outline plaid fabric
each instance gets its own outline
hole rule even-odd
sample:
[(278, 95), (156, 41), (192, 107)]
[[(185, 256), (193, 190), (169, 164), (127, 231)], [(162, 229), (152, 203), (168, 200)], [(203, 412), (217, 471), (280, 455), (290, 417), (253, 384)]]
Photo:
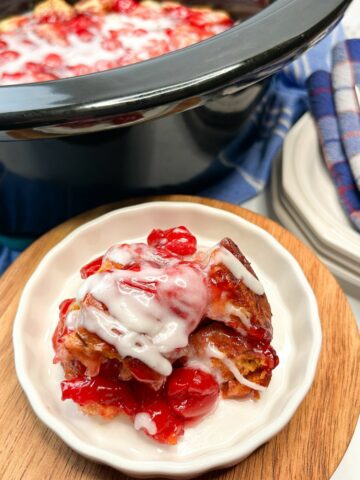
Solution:
[(344, 32), (341, 24), (318, 44), (289, 65), (280, 73), (273, 78), (271, 86), (252, 116), (232, 143), (222, 151), (207, 173), (217, 180), (211, 187), (201, 192), (201, 195), (219, 199), (239, 204), (258, 194), (266, 186), (270, 174), (272, 161), (276, 156), (281, 148), (285, 137), (291, 127), (308, 109), (308, 102), (306, 84), (308, 77), (316, 70), (330, 70), (331, 62), (331, 50), (334, 45), (344, 38)]
[[(333, 74), (326, 71), (318, 71), (312, 74), (308, 81), (309, 98), (311, 111), (315, 119), (324, 159), (336, 186), (341, 204), (356, 228), (360, 231), (360, 192), (357, 187), (352, 170), (359, 168), (360, 136), (360, 128), (356, 128), (356, 122), (360, 120), (355, 109), (355, 101), (354, 94), (350, 91), (349, 82), (345, 85), (344, 78), (351, 79), (347, 63), (348, 74), (337, 73), (336, 86), (335, 90)], [(359, 48), (360, 42), (349, 40), (336, 46), (333, 52), (335, 62), (338, 68), (344, 60), (339, 60), (349, 45)], [(347, 158), (352, 159), (352, 169)], [(353, 100), (349, 109), (350, 99)], [(336, 108), (335, 101), (337, 102), (338, 108)], [(335, 96), (333, 93), (334, 86)]]
[(355, 91), (355, 85), (360, 85), (360, 39), (355, 39), (341, 42), (334, 47), (333, 52), (332, 84), (337, 118), (339, 128), (345, 153), (355, 181), (360, 191), (360, 106)]

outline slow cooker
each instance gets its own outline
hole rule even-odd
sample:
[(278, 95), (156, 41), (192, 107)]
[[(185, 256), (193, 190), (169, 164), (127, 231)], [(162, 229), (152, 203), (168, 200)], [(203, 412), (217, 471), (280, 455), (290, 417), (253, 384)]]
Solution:
[[(161, 191), (193, 192), (204, 186), (199, 179), (219, 151), (233, 137), (266, 90), (269, 77), (297, 55), (322, 38), (338, 20), (351, 0), (277, 0), (271, 3), (266, 0), (187, 0), (185, 4), (206, 4), (228, 11), (237, 22), (234, 27), (209, 39), (180, 50), (139, 63), (98, 73), (53, 81), (0, 87), (0, 201), (1, 205), (0, 232), (4, 234), (19, 234), (35, 236), (70, 216), (97, 205), (138, 193)], [(31, 9), (36, 2), (20, 0), (1, 0), (0, 15), (4, 17)]]

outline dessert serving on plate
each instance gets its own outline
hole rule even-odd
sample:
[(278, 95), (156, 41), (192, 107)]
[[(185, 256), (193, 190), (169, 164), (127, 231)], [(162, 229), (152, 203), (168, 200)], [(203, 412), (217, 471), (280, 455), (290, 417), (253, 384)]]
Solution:
[[(225, 210), (191, 202), (155, 201), (118, 209), (96, 218), (71, 232), (45, 255), (24, 288), (14, 324), (13, 335), (16, 371), (20, 382), (37, 416), (73, 450), (99, 463), (105, 463), (131, 476), (159, 478), (189, 478), (211, 469), (236, 465), (287, 425), (312, 384), (321, 346), (321, 329), (315, 296), (300, 266), (285, 248), (266, 230)], [(272, 456), (279, 444), (275, 442), (266, 447), (267, 458), (255, 462), (258, 470), (273, 469)], [(222, 240), (223, 236), (233, 239), (251, 261), (258, 279), (250, 272), (250, 268), (234, 246), (235, 257), (228, 249), (232, 243)], [(140, 357), (141, 345), (135, 345), (140, 334), (142, 343), (155, 346), (150, 355)], [(84, 468), (77, 456), (65, 458), (59, 459), (78, 470)], [(174, 225), (186, 225), (196, 238), (184, 229), (173, 232), (165, 230)], [(278, 351), (280, 362), (269, 380), (277, 360), (271, 352), (270, 344)], [(98, 334), (109, 326), (114, 330), (104, 340)], [(63, 304), (60, 326), (58, 305), (68, 298), (68, 308)], [(273, 333), (271, 342), (270, 312), (264, 293), (271, 304)], [(117, 288), (107, 290), (100, 278)], [(235, 386), (248, 389), (243, 398)], [(129, 323), (133, 311), (139, 323)], [(288, 448), (288, 433), (280, 437)], [(155, 232), (147, 239), (146, 234), (155, 228), (163, 230)], [(45, 447), (46, 435), (38, 435)], [(171, 336), (172, 328), (177, 329), (178, 335)], [(57, 448), (47, 452), (56, 456)], [(252, 384), (245, 386), (243, 376)], [(131, 356), (124, 349), (130, 345)], [(55, 365), (52, 337), (55, 345)], [(175, 340), (172, 346), (166, 338)], [(302, 436), (304, 448), (308, 446)]]
[(147, 238), (147, 243), (125, 243), (111, 246), (104, 255), (92, 261), (81, 269), (82, 283), (74, 298), (64, 300), (60, 306), (60, 318), (53, 336), (54, 361), (62, 365), (65, 378), (61, 383), (63, 400), (71, 400), (78, 404), (84, 413), (110, 419), (119, 415), (126, 415), (132, 419), (134, 427), (161, 443), (175, 444), (184, 432), (185, 425), (212, 412), (220, 395), (224, 398), (248, 398), (257, 399), (270, 382), (273, 369), (278, 365), (278, 357), (270, 344), (272, 339), (271, 310), (262, 285), (246, 258), (232, 240), (225, 238), (209, 249), (198, 247), (196, 239), (184, 226), (165, 230), (153, 230)]
[(46, 0), (36, 6), (32, 12), (5, 19), (0, 22), (0, 85), (53, 80), (92, 73), (135, 63), (173, 51), (203, 40), (224, 31), (232, 26), (233, 22), (226, 12), (204, 7), (188, 7), (175, 2), (163, 2), (128, 0), (80, 0), (72, 6), (63, 0)]

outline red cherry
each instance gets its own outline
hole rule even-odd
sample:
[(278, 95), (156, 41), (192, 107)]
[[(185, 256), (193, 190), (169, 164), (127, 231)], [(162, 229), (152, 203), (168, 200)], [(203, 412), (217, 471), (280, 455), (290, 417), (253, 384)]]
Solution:
[(44, 60), (44, 64), (49, 67), (54, 68), (56, 68), (62, 65), (63, 61), (60, 55), (56, 54), (52, 53), (54, 54), (49, 54), (45, 56)]
[(58, 14), (54, 12), (50, 12), (52, 13), (45, 14), (38, 18), (37, 21), (40, 24), (45, 24), (56, 23), (60, 21), (61, 20)]
[(113, 359), (109, 360), (105, 361), (107, 362), (101, 364), (99, 374), (99, 376), (106, 379), (114, 382), (118, 382), (120, 381), (119, 376), (121, 368), (120, 362), (116, 359)]
[(155, 390), (158, 390), (163, 385), (165, 381), (165, 377), (152, 369), (138, 359), (133, 358), (129, 360), (128, 365), (129, 369), (132, 374), (134, 378), (140, 382), (146, 383)]
[(195, 11), (193, 11), (189, 13), (188, 19), (187, 19), (189, 24), (200, 28), (206, 26), (208, 23), (206, 13), (205, 15), (201, 12)]
[(65, 299), (64, 302), (63, 300), (59, 306), (59, 313), (60, 319), (64, 319), (71, 305), (76, 299), (75, 298), (71, 298), (69, 299)]
[(97, 273), (101, 266), (103, 258), (103, 256), (101, 256), (93, 260), (81, 268), (80, 272), (82, 280), (83, 279), (85, 279), (94, 274)]
[(75, 76), (86, 75), (92, 73), (93, 71), (92, 67), (88, 66), (84, 64), (76, 64), (78, 65), (69, 66), (68, 68)]
[(116, 38), (105, 38), (101, 43), (102, 48), (109, 51), (114, 51), (120, 49), (122, 46), (121, 42)]
[(184, 431), (184, 420), (177, 416), (165, 401), (159, 396), (149, 402), (144, 404), (139, 408), (138, 413), (147, 413), (156, 427), (156, 433), (152, 435), (146, 430), (144, 429), (145, 433), (159, 442), (173, 445), (177, 443), (178, 437), (183, 435)]
[(4, 72), (1, 77), (2, 79), (11, 81), (16, 82), (23, 79), (25, 77), (25, 73), (20, 72), (10, 73)]
[(147, 34), (147, 31), (143, 29), (139, 28), (134, 30), (130, 33), (135, 36), (140, 37)]
[(78, 14), (70, 19), (66, 24), (67, 29), (81, 35), (84, 31), (88, 31), (91, 28), (99, 26), (99, 20), (95, 15), (85, 14)]
[(94, 34), (88, 30), (84, 29), (83, 30), (79, 29), (76, 33), (83, 42), (92, 42), (90, 41), (94, 38)]
[(143, 47), (143, 51), (148, 54), (148, 58), (151, 58), (162, 55), (169, 52), (169, 43), (164, 40), (151, 40), (147, 42), (146, 46)]
[(193, 369), (185, 367), (174, 370), (169, 379), (166, 386), (167, 390), (167, 395), (169, 403), (175, 412), (185, 418), (193, 418), (205, 415), (211, 410), (217, 399), (219, 394), (219, 385), (212, 375), (199, 369)]
[(148, 245), (154, 247), (167, 250), (172, 253), (182, 256), (193, 255), (196, 251), (197, 243), (195, 237), (191, 234), (187, 228), (183, 226), (172, 228), (166, 230), (154, 229), (149, 235), (147, 239)]
[(271, 342), (272, 338), (272, 334), (269, 330), (259, 326), (253, 326), (248, 330), (247, 334), (250, 341), (263, 343), (267, 345)]
[(42, 82), (46, 81), (55, 80), (59, 78), (59, 77), (53, 74), (44, 72), (37, 72), (39, 73), (34, 73), (33, 76), (35, 81)]
[(15, 60), (16, 59), (20, 57), (20, 55), (18, 52), (11, 50), (6, 50), (0, 53), (0, 64)]
[(31, 62), (26, 62), (25, 65), (25, 69), (27, 72), (36, 73), (41, 73), (44, 71), (44, 67), (41, 63)]
[(58, 347), (61, 342), (61, 338), (68, 333), (68, 329), (65, 325), (66, 315), (70, 307), (75, 300), (75, 298), (70, 298), (72, 299), (67, 299), (62, 302), (59, 306), (59, 321), (53, 335), (52, 340), (53, 347), (56, 352)]
[(118, 381), (114, 382), (99, 376), (93, 377), (82, 376), (72, 380), (65, 380), (61, 382), (62, 396), (62, 400), (70, 399), (81, 406), (94, 402), (104, 406), (114, 406), (123, 410), (127, 415), (131, 416), (135, 414), (138, 406), (135, 398), (127, 382)]

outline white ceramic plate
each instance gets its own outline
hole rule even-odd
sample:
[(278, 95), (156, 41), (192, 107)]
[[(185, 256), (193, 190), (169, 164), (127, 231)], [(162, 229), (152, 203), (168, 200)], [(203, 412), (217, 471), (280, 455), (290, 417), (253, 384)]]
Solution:
[(277, 217), (284, 226), (306, 244), (311, 247), (319, 258), (327, 267), (339, 281), (347, 293), (359, 299), (360, 285), (360, 276), (354, 272), (346, 268), (343, 264), (339, 262), (340, 255), (337, 256), (330, 250), (320, 242), (299, 216), (296, 209), (289, 203), (287, 198), (282, 190), (281, 181), (281, 157), (273, 163), (271, 179), (271, 194), (272, 204)]
[(360, 234), (352, 226), (341, 206), (332, 180), (325, 166), (319, 150), (316, 128), (310, 114), (305, 114), (296, 124), (285, 139), (283, 153), (282, 186), (284, 193), (306, 225), (328, 250), (336, 252), (346, 258), (356, 270), (360, 273)]
[[(207, 470), (236, 464), (277, 433), (287, 424), (311, 386), (321, 346), (321, 330), (315, 297), (298, 263), (273, 237), (262, 229), (228, 212), (196, 204), (187, 203), (157, 202), (114, 211), (80, 227), (63, 240), (46, 255), (28, 282), (23, 292), (14, 325), (13, 335), (17, 375), (35, 412), (42, 421), (53, 430), (73, 449), (89, 458), (112, 466), (130, 475), (141, 477), (192, 477)], [(78, 271), (81, 266), (117, 242), (143, 239), (153, 227), (165, 228), (185, 224), (198, 238), (200, 244), (210, 245), (227, 235), (234, 239), (252, 262), (257, 274), (263, 283), (273, 310), (274, 344), (280, 358), (280, 364), (275, 371), (270, 385), (259, 401), (220, 400), (216, 410), (196, 426), (189, 428), (177, 446), (162, 446), (136, 431), (127, 419), (118, 418), (109, 422), (83, 415), (71, 401), (60, 401), (61, 366), (51, 364), (53, 355), (50, 338), (57, 321), (57, 307), (61, 300), (73, 295), (80, 282)]]

